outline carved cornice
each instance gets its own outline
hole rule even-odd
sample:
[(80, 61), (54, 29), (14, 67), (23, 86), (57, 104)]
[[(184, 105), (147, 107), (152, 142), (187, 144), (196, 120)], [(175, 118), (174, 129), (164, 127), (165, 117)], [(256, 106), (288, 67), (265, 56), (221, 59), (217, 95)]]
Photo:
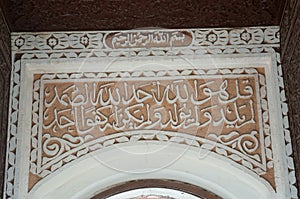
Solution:
[(165, 50), (174, 50), (179, 49), (184, 50), (188, 48), (197, 50), (202, 49), (207, 51), (201, 53), (215, 54), (218, 50), (225, 51), (222, 53), (232, 53), (231, 51), (240, 50), (238, 49), (259, 50), (255, 47), (261, 46), (266, 47), (279, 47), (279, 29), (275, 26), (264, 27), (234, 28), (196, 29), (162, 30), (147, 30), (117, 31), (109, 31), (69, 32), (63, 33), (59, 32), (37, 33), (12, 33), (12, 50), (18, 53), (46, 51), (56, 52), (87, 51), (101, 51), (109, 53), (125, 53), (129, 51), (139, 53), (134, 49), (140, 49), (137, 51)]

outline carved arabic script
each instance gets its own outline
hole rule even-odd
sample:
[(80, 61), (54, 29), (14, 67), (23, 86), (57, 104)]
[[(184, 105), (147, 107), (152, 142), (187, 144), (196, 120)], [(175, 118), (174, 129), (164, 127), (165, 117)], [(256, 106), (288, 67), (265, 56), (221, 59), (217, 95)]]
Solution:
[(189, 46), (192, 42), (192, 34), (186, 31), (156, 31), (154, 32), (148, 31), (146, 32), (126, 32), (114, 33), (110, 34), (106, 37), (105, 41), (108, 47), (113, 48), (135, 48), (156, 47), (168, 47), (185, 46)]
[(257, 116), (255, 78), (250, 76), (244, 77), (238, 79), (232, 78), (221, 78), (211, 78), (203, 79), (191, 78), (187, 79), (153, 80), (142, 80), (100, 81), (82, 80), (75, 82), (66, 81), (62, 82), (44, 82), (43, 119), (43, 129), (44, 133), (60, 135), (63, 136), (66, 132), (75, 135), (84, 136), (88, 134), (94, 137), (98, 137), (102, 135), (131, 130), (148, 129), (152, 129), (174, 131), (179, 131), (198, 135), (204, 132), (217, 132), (228, 133), (234, 130), (240, 129), (249, 130), (257, 130)]

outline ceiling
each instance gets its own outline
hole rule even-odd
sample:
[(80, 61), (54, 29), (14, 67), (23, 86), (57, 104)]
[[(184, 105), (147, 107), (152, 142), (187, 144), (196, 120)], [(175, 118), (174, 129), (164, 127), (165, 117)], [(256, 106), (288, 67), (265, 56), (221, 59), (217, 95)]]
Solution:
[(224, 27), (256, 26), (269, 25), (279, 25), (282, 13), (286, 0), (76, 0), (0, 0), (0, 4), (3, 10), (12, 31), (51, 31), (98, 30), (108, 30), (159, 27), (163, 28)]

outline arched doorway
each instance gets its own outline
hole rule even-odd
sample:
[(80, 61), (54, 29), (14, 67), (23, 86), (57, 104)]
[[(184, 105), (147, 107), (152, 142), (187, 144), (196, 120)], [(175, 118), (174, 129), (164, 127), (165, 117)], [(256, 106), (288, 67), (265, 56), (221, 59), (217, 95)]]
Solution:
[(114, 186), (92, 197), (92, 199), (101, 199), (105, 198), (110, 199), (130, 198), (139, 199), (183, 199), (221, 199), (220, 197), (206, 190), (191, 184), (178, 181), (171, 180), (151, 179), (146, 180), (139, 180), (131, 181)]

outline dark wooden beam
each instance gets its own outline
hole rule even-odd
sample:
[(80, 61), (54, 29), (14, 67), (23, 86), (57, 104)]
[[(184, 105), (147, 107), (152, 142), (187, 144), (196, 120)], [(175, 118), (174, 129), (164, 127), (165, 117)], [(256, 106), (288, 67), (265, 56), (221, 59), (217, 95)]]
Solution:
[(0, 0), (5, 8), (6, 15), (13, 31), (48, 31), (99, 30), (147, 28), (151, 27), (172, 28), (231, 27), (263, 26), (268, 25), (278, 25), (279, 23), (285, 0), (192, 0), (183, 0), (179, 1), (169, 0), (153, 0), (149, 1), (133, 0), (66, 0), (59, 0), (55, 1), (51, 0), (16, 0)]
[(290, 128), (293, 147), (294, 157), (294, 162), (296, 171), (296, 175), (298, 188), (298, 194), (300, 198), (299, 188), (300, 186), (300, 0), (292, 0), (288, 1), (285, 7), (284, 14), (281, 23), (281, 51), (283, 72), (285, 82), (286, 94), (288, 100), (289, 112)]
[(5, 168), (6, 152), (7, 129), (8, 119), (8, 111), (9, 99), (10, 77), (11, 64), (10, 57), (11, 52), (10, 45), (10, 31), (7, 24), (1, 8), (0, 6), (0, 199), (3, 195), (4, 177)]

